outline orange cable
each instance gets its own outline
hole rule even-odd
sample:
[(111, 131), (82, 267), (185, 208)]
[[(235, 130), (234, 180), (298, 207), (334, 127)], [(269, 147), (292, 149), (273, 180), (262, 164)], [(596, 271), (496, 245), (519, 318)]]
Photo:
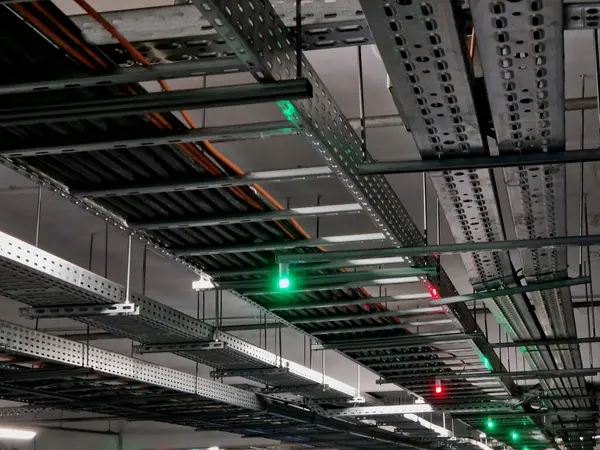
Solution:
[[(144, 67), (150, 65), (140, 52), (128, 41), (102, 16), (83, 0), (73, 0), (97, 21), (131, 53)], [(69, 53), (92, 70), (97, 69), (83, 55), (49, 29), (40, 21), (26, 10), (23, 6), (17, 3), (12, 6), (19, 12)], [(197, 162), (214, 174), (214, 169), (209, 168), (212, 164), (205, 165), (211, 162), (192, 144), (185, 145), (177, 144)], [(243, 175), (245, 172), (217, 150), (209, 141), (201, 141), (214, 156), (238, 175)], [(148, 114), (149, 120), (160, 129), (166, 128), (173, 129), (172, 125), (159, 113)], [(252, 186), (259, 192), (275, 207), (281, 211), (285, 208), (265, 190), (259, 185)], [(97, 61), (97, 56), (87, 47), (61, 26), (59, 28), (80, 45)], [(298, 223), (295, 219), (289, 219), (289, 221), (299, 233), (307, 239), (312, 238)], [(182, 110), (182, 115), (191, 128), (198, 128), (187, 112)], [(40, 6), (36, 2), (36, 7), (48, 18), (58, 25), (52, 17)], [(161, 86), (166, 92), (171, 89), (164, 80), (158, 80)], [(295, 238), (286, 228), (276, 221), (276, 224), (291, 238)], [(257, 209), (263, 209), (252, 198), (245, 198), (252, 206), (256, 205)], [(357, 289), (368, 297), (370, 296), (364, 288)], [(325, 247), (319, 246), (319, 250), (326, 252)], [(243, 191), (244, 197), (248, 197)], [(105, 66), (103, 60), (101, 64)]]
[(83, 42), (69, 30), (64, 26), (52, 15), (43, 7), (37, 2), (33, 2), (32, 5), (36, 8), (49, 20), (59, 29), (67, 36), (80, 46), (83, 50), (103, 68), (107, 68), (107, 64), (94, 52)]
[[(84, 0), (73, 0), (95, 20), (99, 23), (136, 59), (144, 66), (150, 65), (143, 55), (107, 20)], [(202, 143), (209, 151), (212, 155), (240, 176), (246, 173), (221, 153), (208, 141), (202, 141)], [(257, 185), (252, 186), (269, 202), (276, 208), (280, 210), (286, 209), (261, 186)], [(307, 239), (310, 239), (310, 235), (300, 226), (296, 220), (290, 218), (289, 222)], [(186, 111), (181, 111), (182, 116), (192, 129), (198, 128), (194, 121)], [(162, 89), (167, 92), (171, 90), (167, 82), (163, 80), (158, 80)], [(276, 222), (285, 233), (291, 238), (295, 237), (289, 231), (278, 222)], [(247, 202), (257, 204), (250, 198), (244, 198)], [(247, 197), (244, 192), (244, 197)]]
[(39, 19), (34, 16), (26, 9), (24, 5), (17, 3), (11, 5), (24, 17), (37, 27), (51, 39), (87, 67), (93, 70), (97, 68), (79, 52), (44, 25)]
[(473, 60), (475, 55), (476, 43), (476, 34), (474, 26), (472, 30), (472, 35), (469, 50), (469, 56), (471, 60)]

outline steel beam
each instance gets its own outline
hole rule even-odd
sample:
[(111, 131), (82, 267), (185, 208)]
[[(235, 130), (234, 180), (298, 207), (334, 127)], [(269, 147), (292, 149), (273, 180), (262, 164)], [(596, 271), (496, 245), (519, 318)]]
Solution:
[(88, 368), (64, 368), (62, 369), (38, 369), (16, 370), (11, 373), (3, 373), (0, 377), (0, 383), (10, 383), (24, 381), (38, 381), (56, 379), (60, 379), (78, 377), (85, 377), (92, 374), (92, 370)]
[[(85, 198), (100, 198), (113, 196), (138, 195), (168, 192), (191, 191), (221, 188), (235, 186), (243, 186), (257, 184), (266, 184), (297, 181), (308, 181), (316, 179), (331, 178), (333, 174), (328, 166), (316, 167), (255, 172), (237, 176), (212, 177), (181, 182), (149, 182), (141, 184), (133, 184), (100, 188), (82, 188), (70, 191), (73, 195)], [(261, 137), (266, 137), (261, 131)]]
[(41, 307), (25, 308), (19, 309), (19, 316), (31, 319), (62, 318), (80, 318), (93, 317), (116, 316), (138, 316), (141, 308), (133, 303), (121, 303), (123, 304), (99, 305), (58, 305)]
[[(580, 337), (576, 338), (557, 338), (533, 340), (523, 340), (514, 342), (490, 343), (490, 347), (494, 348), (498, 348), (543, 347), (558, 345), (576, 345), (588, 343), (596, 343), (600, 342), (600, 337)], [(536, 349), (535, 351), (542, 351), (542, 349)]]
[[(380, 267), (387, 266), (396, 266), (410, 264), (412, 260), (402, 257), (391, 257), (387, 258), (360, 259), (345, 261), (337, 261), (325, 263), (311, 264), (298, 264), (293, 267), (293, 274), (299, 273), (316, 272), (327, 270), (346, 269), (350, 270), (362, 267), (376, 266)], [(210, 273), (214, 278), (235, 276), (256, 275), (271, 275), (277, 271), (277, 267), (265, 268), (254, 268), (225, 271), (215, 271)], [(297, 243), (296, 248), (302, 247), (301, 242)], [(337, 244), (339, 246), (342, 242)]]
[(422, 414), (432, 412), (434, 410), (430, 404), (409, 404), (407, 405), (392, 405), (368, 407), (355, 407), (327, 411), (327, 417), (362, 417), (386, 415)]
[(278, 255), (277, 259), (279, 263), (298, 264), (346, 260), (357, 261), (363, 259), (370, 259), (369, 264), (378, 265), (378, 258), (393, 257), (412, 257), (430, 255), (442, 255), (467, 253), (481, 251), (504, 251), (522, 249), (531, 249), (552, 248), (566, 246), (592, 246), (600, 244), (600, 235), (588, 235), (586, 236), (570, 236), (498, 241), (434, 245), (414, 247), (396, 248), (370, 249), (349, 250), (323, 253), (305, 254), (297, 254), (291, 253)]
[(222, 341), (212, 341), (210, 342), (197, 342), (179, 343), (157, 344), (146, 344), (133, 346), (133, 352), (138, 354), (159, 353), (175, 353), (182, 352), (205, 351), (219, 351), (224, 350), (228, 345)]
[[(543, 379), (558, 378), (575, 377), (594, 376), (600, 373), (600, 368), (596, 369), (569, 369), (547, 370), (537, 370), (513, 372), (502, 372), (476, 371), (465, 371), (453, 373), (441, 371), (437, 372), (432, 371), (428, 373), (422, 372), (418, 374), (419, 377), (428, 376), (433, 380), (449, 380), (464, 379), (468, 380), (478, 378), (501, 378), (524, 379)], [(378, 384), (384, 384), (397, 382), (402, 380), (406, 381), (415, 378), (415, 374), (402, 375), (387, 377), (383, 380), (378, 380)], [(442, 365), (440, 368), (434, 367), (428, 369), (433, 370), (443, 369)]]
[(216, 370), (211, 372), (210, 375), (213, 378), (241, 377), (248, 378), (258, 378), (266, 376), (272, 376), (289, 375), (289, 369), (284, 367), (271, 367), (273, 368), (249, 369), (230, 369)]
[(347, 321), (367, 319), (393, 317), (412, 317), (426, 315), (434, 315), (445, 314), (444, 308), (428, 307), (424, 307), (422, 308), (418, 308), (394, 310), (380, 311), (365, 313), (360, 313), (338, 314), (323, 316), (305, 317), (297, 319), (291, 319), (290, 322), (295, 325), (300, 324), (308, 324), (323, 323), (341, 321)]
[(0, 108), (0, 126), (30, 125), (40, 123), (51, 123), (71, 120), (96, 119), (109, 116), (114, 117), (148, 113), (242, 105), (308, 98), (312, 97), (312, 85), (305, 79), (298, 79), (273, 82), (175, 91), (169, 92), (148, 93), (97, 100), (63, 102), (54, 104)]
[(283, 290), (276, 286), (275, 279), (270, 282), (262, 280), (257, 281), (221, 282), (217, 285), (219, 289), (234, 290), (239, 291), (245, 295), (279, 294), (283, 295), (300, 292), (336, 289), (366, 285), (376, 285), (410, 283), (420, 282), (420, 278), (435, 274), (437, 268), (411, 268), (389, 269), (377, 272), (371, 271), (345, 272), (335, 274), (317, 275), (306, 277), (302, 279), (294, 279), (290, 288)]
[[(0, 149), (0, 156), (13, 157), (41, 156), (68, 153), (87, 152), (105, 150), (120, 150), (133, 148), (169, 145), (207, 140), (213, 142), (223, 142), (239, 140), (256, 139), (277, 136), (283, 136), (297, 133), (297, 131), (286, 122), (277, 121), (265, 123), (234, 126), (208, 127), (170, 133), (160, 133), (149, 135), (133, 135), (94, 141), (80, 142), (70, 142), (42, 147), (24, 148)], [(203, 181), (216, 186), (220, 183), (234, 183), (239, 177), (221, 177)], [(96, 191), (108, 191), (105, 195), (99, 192), (99, 196), (112, 195), (114, 187), (106, 188), (80, 188), (78, 195), (84, 196), (85, 192), (94, 189), (93, 195)], [(138, 185), (133, 186), (125, 186), (118, 188), (117, 192), (122, 189), (124, 193), (118, 195), (125, 195), (128, 190), (134, 190), (143, 189)], [(160, 189), (169, 192), (169, 183), (160, 184)], [(174, 188), (185, 187), (186, 183), (175, 183)], [(144, 188), (150, 193), (150, 188), (144, 184)]]
[(413, 347), (421, 347), (425, 345), (446, 344), (470, 340), (479, 337), (479, 333), (441, 332), (439, 333), (424, 333), (408, 335), (402, 337), (392, 338), (353, 339), (349, 340), (331, 341), (326, 343), (313, 345), (311, 349), (318, 351), (332, 349), (353, 352), (357, 351), (380, 350), (399, 348), (404, 346)]
[(580, 277), (571, 279), (559, 280), (528, 284), (527, 286), (520, 286), (503, 289), (499, 289), (490, 291), (482, 291), (469, 294), (432, 300), (429, 305), (436, 306), (448, 305), (450, 304), (478, 300), (497, 298), (505, 296), (509, 296), (526, 293), (538, 292), (553, 289), (575, 286), (584, 284), (588, 284), (592, 281), (590, 277)]
[(207, 399), (241, 407), (251, 411), (262, 411), (262, 406), (255, 394), (239, 389), (189, 374), (156, 365), (84, 344), (74, 342), (5, 322), (0, 322), (0, 348), (8, 352), (35, 358), (40, 358), (48, 362), (78, 368), (91, 369), (97, 372), (124, 378), (198, 396)]
[(385, 325), (372, 325), (357, 327), (344, 327), (325, 329), (319, 329), (310, 332), (314, 336), (330, 336), (339, 334), (354, 333), (375, 333), (381, 331), (401, 330), (403, 328), (416, 327), (432, 325), (447, 325), (453, 323), (452, 319), (439, 319), (435, 320), (409, 321)]
[[(375, 241), (385, 240), (385, 236), (381, 233), (366, 233), (364, 234), (346, 235), (332, 236), (320, 238), (289, 241), (273, 241), (260, 243), (246, 244), (238, 244), (230, 246), (222, 246), (191, 248), (173, 249), (171, 251), (178, 256), (201, 256), (217, 254), (223, 254), (287, 250), (299, 248), (307, 248), (323, 246), (341, 245), (349, 243), (361, 243)], [(248, 274), (265, 273), (279, 270), (276, 267), (260, 268), (244, 269), (224, 271), (212, 271), (210, 275), (215, 278), (227, 276), (236, 276)]]
[(363, 176), (418, 173), (499, 168), (513, 168), (546, 165), (554, 165), (576, 163), (595, 162), (600, 161), (600, 149), (586, 149), (561, 152), (510, 154), (495, 156), (483, 156), (467, 158), (446, 158), (430, 160), (369, 163), (361, 164), (358, 169), (358, 173)]
[(20, 83), (0, 86), (0, 95), (21, 93), (42, 92), (54, 90), (99, 87), (103, 87), (121, 84), (143, 82), (167, 79), (192, 77), (241, 71), (245, 67), (233, 57), (228, 59), (202, 60), (190, 61), (161, 65), (160, 64), (147, 67), (136, 66), (116, 69), (110, 73), (106, 73), (87, 75), (71, 75), (55, 79)]
[[(434, 267), (427, 267), (419, 268), (407, 267), (403, 268), (388, 269), (377, 271), (366, 271), (342, 272), (330, 274), (312, 275), (302, 278), (295, 278), (292, 284), (301, 287), (310, 287), (326, 283), (344, 283), (348, 281), (369, 281), (377, 279), (382, 279), (408, 277), (417, 277), (435, 274), (437, 269)], [(253, 280), (245, 281), (229, 281), (221, 282), (218, 287), (220, 289), (230, 289), (234, 290), (259, 288), (265, 286), (265, 280)], [(291, 286), (292, 291), (295, 286)]]
[(329, 216), (343, 214), (351, 214), (360, 213), (362, 210), (362, 206), (356, 203), (348, 204), (332, 205), (311, 207), (295, 208), (279, 211), (241, 213), (237, 213), (224, 216), (209, 217), (203, 216), (195, 218), (170, 219), (150, 221), (129, 222), (128, 226), (134, 230), (151, 230), (202, 227), (243, 223), (275, 221), (281, 220), (322, 216)]
[(306, 302), (290, 304), (272, 304), (265, 307), (270, 311), (286, 311), (310, 309), (340, 307), (362, 305), (384, 304), (387, 303), (401, 302), (413, 300), (430, 299), (431, 297), (429, 293), (424, 293), (422, 294), (404, 294), (391, 296), (375, 297), (369, 297), (350, 300), (338, 300)]

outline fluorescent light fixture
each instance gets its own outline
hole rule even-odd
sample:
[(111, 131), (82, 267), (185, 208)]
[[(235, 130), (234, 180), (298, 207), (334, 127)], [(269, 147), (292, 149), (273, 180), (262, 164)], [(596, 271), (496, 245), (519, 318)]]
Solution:
[(213, 289), (215, 286), (213, 282), (211, 277), (207, 274), (201, 272), (199, 280), (193, 281), (192, 286), (192, 288), (196, 291)]
[(363, 266), (374, 265), (381, 265), (390, 264), (403, 263), (407, 261), (407, 259), (403, 257), (383, 257), (379, 258), (352, 259), (351, 259), (346, 262), (350, 265), (359, 265)]
[(374, 285), (400, 284), (416, 283), (422, 280), (418, 277), (405, 277), (401, 278), (380, 279), (376, 279), (371, 282), (366, 281), (365, 284), (368, 283)]
[(207, 450), (219, 450), (221, 449), (217, 446), (212, 446), (206, 449)]
[(331, 243), (346, 243), (366, 241), (381, 240), (385, 239), (385, 235), (382, 233), (369, 233), (365, 234), (343, 235), (326, 237), (322, 238), (325, 241)]
[(29, 430), (16, 429), (4, 428), (0, 428), (0, 439), (28, 440), (32, 439), (36, 436), (37, 432)]

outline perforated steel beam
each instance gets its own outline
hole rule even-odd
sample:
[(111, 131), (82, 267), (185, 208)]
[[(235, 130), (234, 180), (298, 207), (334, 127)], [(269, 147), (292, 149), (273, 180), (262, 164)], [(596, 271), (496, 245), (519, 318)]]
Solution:
[[(356, 389), (335, 379), (257, 347), (181, 312), (133, 292), (130, 296), (131, 303), (139, 307), (139, 315), (98, 315), (75, 318), (80, 321), (119, 336), (124, 336), (161, 350), (176, 352), (182, 356), (215, 367), (234, 367), (242, 361), (245, 367), (276, 367), (283, 365), (289, 368), (291, 379), (300, 384), (320, 384), (324, 381), (330, 388), (329, 396), (335, 395), (341, 398), (354, 398), (357, 394)], [(103, 305), (102, 310), (108, 305), (124, 301), (126, 289), (121, 285), (90, 272), (31, 245), (0, 232), (0, 295), (35, 307), (31, 310), (54, 311), (52, 318), (72, 311), (71, 305), (89, 304), (91, 310), (95, 304)], [(279, 382), (289, 383), (289, 379), (280, 379)], [(214, 344), (215, 338), (221, 344)], [(59, 305), (67, 305), (66, 309)]]
[(356, 203), (348, 204), (295, 208), (279, 211), (259, 212), (239, 213), (228, 215), (213, 217), (209, 217), (203, 216), (195, 218), (170, 219), (138, 222), (132, 221), (127, 225), (134, 230), (152, 230), (181, 228), (202, 227), (243, 223), (274, 221), (287, 219), (302, 218), (321, 216), (329, 216), (343, 214), (354, 214), (359, 213), (363, 210), (360, 205)]
[[(471, 9), (497, 143), (500, 155), (565, 152), (564, 65), (564, 36), (563, 29), (564, 11), (562, 3), (535, 0), (528, 2), (473, 2)], [(566, 167), (562, 165), (506, 168), (504, 174), (517, 239), (533, 239), (566, 235)], [(532, 293), (531, 298), (543, 335), (537, 325), (523, 328), (513, 326), (519, 339), (537, 339), (544, 335), (548, 337), (576, 337), (576, 327), (570, 293), (566, 287)], [(567, 277), (567, 249), (562, 247), (547, 249), (522, 249), (520, 253), (523, 274), (528, 283), (543, 282)], [(578, 350), (542, 354), (542, 359), (531, 353), (538, 369), (572, 369), (584, 367)], [(577, 394), (584, 389), (583, 379), (573, 378), (556, 384), (564, 387), (566, 392)], [(582, 408), (589, 406), (589, 402), (577, 401)], [(515, 333), (509, 329), (509, 333), (515, 341)], [(555, 387), (555, 381), (550, 381), (550, 387)]]
[(20, 316), (30, 319), (55, 318), (81, 318), (92, 317), (115, 316), (138, 316), (140, 313), (140, 308), (133, 303), (121, 303), (123, 304), (100, 305), (80, 305), (58, 306), (39, 307), (29, 308), (21, 308), (19, 311)]
[(0, 109), (0, 126), (32, 125), (38, 123), (50, 123), (70, 120), (95, 119), (106, 117), (117, 117), (143, 113), (172, 111), (253, 104), (312, 97), (312, 86), (306, 79), (298, 79), (266, 83), (252, 84), (152, 93), (84, 101), (66, 101), (61, 103), (30, 106), (5, 107)]
[(159, 366), (87, 345), (83, 343), (78, 343), (5, 322), (0, 322), (0, 348), (10, 352), (59, 364), (79, 368), (91, 369), (97, 372), (121, 377), (143, 383), (147, 383), (181, 392), (193, 394), (212, 400), (241, 407), (250, 410), (258, 411), (263, 408), (255, 394), (239, 389), (179, 371)]

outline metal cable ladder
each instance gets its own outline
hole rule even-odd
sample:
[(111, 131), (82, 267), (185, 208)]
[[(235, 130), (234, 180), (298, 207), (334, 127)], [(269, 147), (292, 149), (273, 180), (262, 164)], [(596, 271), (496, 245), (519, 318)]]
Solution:
[[(401, 237), (405, 245), (422, 241), (420, 233), (406, 213), (382, 176), (370, 179), (366, 182), (352, 175), (358, 161), (362, 159), (362, 153), (359, 147), (358, 139), (354, 133), (339, 135), (336, 130), (326, 125), (329, 118), (322, 115), (321, 109), (315, 109), (319, 114), (319, 131), (330, 129), (327, 141), (332, 143), (331, 138), (339, 140), (340, 147), (331, 148), (331, 144), (325, 145), (325, 140), (318, 141), (314, 135), (311, 141), (316, 148), (322, 153), (327, 149), (333, 153), (340, 164), (334, 163), (334, 159), (328, 159), (331, 169), (338, 174), (358, 200), (368, 214), (372, 216), (375, 222), (392, 242), (398, 242)], [(476, 351), (483, 352), (488, 355), (492, 367), (499, 368), (496, 356), (493, 352), (487, 352), (485, 339), (477, 333), (478, 329), (468, 310), (462, 306), (456, 306), (454, 312), (461, 317), (461, 323), (456, 322), (460, 330), (466, 329), (478, 335), (476, 342), (478, 347)], [(307, 66), (306, 71), (319, 89), (320, 94), (315, 97), (311, 102), (314, 106), (316, 100), (323, 102), (325, 108), (333, 109), (332, 114), (340, 114), (315, 74)], [(284, 103), (283, 108), (298, 125), (299, 116), (294, 115), (292, 104)], [(311, 134), (308, 126), (317, 116), (308, 115), (304, 112), (303, 117), (312, 117), (302, 125), (302, 133)], [(429, 389), (424, 386), (415, 386), (413, 390), (424, 395), (429, 395)], [(373, 207), (368, 203), (366, 198), (361, 195), (362, 190), (368, 193), (367, 197), (373, 202)], [(339, 129), (349, 130), (349, 124), (342, 122)], [(340, 152), (343, 146), (348, 146), (348, 150), (354, 153)], [(477, 387), (479, 382), (473, 382), (475, 392), (481, 389)], [(390, 352), (381, 354), (385, 359), (389, 358)], [(380, 214), (390, 217), (382, 221)], [(349, 176), (344, 175), (343, 168), (347, 169)], [(296, 103), (300, 110), (306, 106)], [(353, 356), (359, 356), (363, 353), (358, 351), (358, 355), (349, 353)], [(368, 328), (362, 328), (363, 332), (368, 332)], [(450, 287), (446, 278), (445, 286)], [(86, 206), (90, 206), (91, 202), (86, 202)], [(424, 369), (429, 370), (427, 364)], [(351, 136), (350, 141), (346, 136)], [(280, 33), (284, 32), (282, 27)], [(247, 297), (251, 301), (256, 301)]]
[[(448, 154), (476, 155), (487, 153), (487, 145), (481, 135), (475, 106), (469, 85), (469, 68), (465, 65), (464, 46), (458, 39), (458, 25), (451, 21), (457, 11), (450, 1), (407, 5), (362, 0), (362, 5), (391, 78), (397, 102), (402, 105), (403, 117), (413, 134), (423, 158), (442, 158)], [(470, 2), (500, 153), (564, 150), (563, 68), (562, 21), (563, 7), (561, 2), (476, 1)], [(494, 175), (489, 169), (433, 173), (431, 178), (455, 238), (457, 242), (500, 241), (505, 239), (493, 179)], [(565, 166), (504, 169), (518, 239), (566, 235), (565, 188)], [(515, 286), (516, 278), (507, 253), (483, 252), (462, 256), (474, 288), (485, 290), (501, 286)], [(535, 292), (534, 301), (546, 337), (575, 335), (574, 318), (568, 289)], [(523, 299), (515, 296), (485, 302), (513, 340), (539, 338), (543, 334)], [(522, 252), (524, 274), (528, 282), (566, 276), (566, 250), (526, 250)], [(535, 368), (582, 367), (578, 350), (562, 352), (553, 360), (550, 353), (533, 350), (527, 355)], [(568, 395), (584, 395), (583, 378), (564, 378), (561, 393)], [(590, 407), (588, 400), (555, 402), (558, 406)], [(555, 381), (541, 382), (554, 391), (560, 388)], [(534, 56), (529, 54), (531, 47), (537, 52)]]

